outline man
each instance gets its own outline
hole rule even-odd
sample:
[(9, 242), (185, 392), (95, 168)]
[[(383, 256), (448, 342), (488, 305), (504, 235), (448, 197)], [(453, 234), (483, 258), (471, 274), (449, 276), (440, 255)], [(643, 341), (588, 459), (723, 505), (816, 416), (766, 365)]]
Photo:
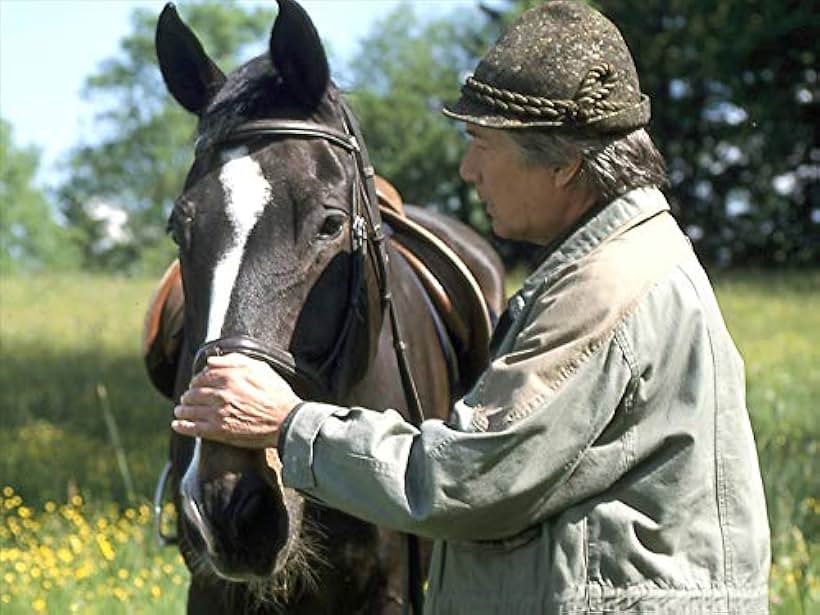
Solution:
[[(494, 342), (494, 359), (473, 390), (455, 405), (449, 423), (429, 419), (416, 429), (393, 411), (380, 412), (301, 401), (268, 366), (237, 355), (212, 358), (182, 398), (173, 426), (178, 432), (250, 447), (279, 447), (285, 484), (368, 521), (435, 539), (425, 610), (434, 613), (766, 613), (769, 551), (766, 509), (753, 438), (745, 405), (743, 365), (726, 330), (708, 280), (658, 188), (665, 183), (664, 163), (648, 135), (649, 99), (641, 93), (632, 57), (616, 27), (592, 8), (571, 2), (550, 2), (525, 13), (495, 45), (464, 84), (461, 99), (444, 113), (466, 123), (471, 140), (461, 166), (461, 177), (476, 186), (498, 235), (547, 247), (545, 258), (512, 299)], [(232, 423), (220, 417), (224, 406), (231, 406)]]

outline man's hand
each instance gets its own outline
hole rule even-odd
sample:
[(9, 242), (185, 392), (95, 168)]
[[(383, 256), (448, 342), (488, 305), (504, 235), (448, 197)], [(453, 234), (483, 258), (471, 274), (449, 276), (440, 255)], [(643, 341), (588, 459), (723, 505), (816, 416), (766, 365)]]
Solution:
[(193, 377), (188, 390), (181, 396), (180, 403), (174, 410), (175, 419), (170, 425), (179, 434), (200, 437), (244, 448), (268, 448), (277, 446), (281, 426), (287, 415), (301, 400), (278, 374), (265, 363), (239, 354), (209, 357), (205, 368)]

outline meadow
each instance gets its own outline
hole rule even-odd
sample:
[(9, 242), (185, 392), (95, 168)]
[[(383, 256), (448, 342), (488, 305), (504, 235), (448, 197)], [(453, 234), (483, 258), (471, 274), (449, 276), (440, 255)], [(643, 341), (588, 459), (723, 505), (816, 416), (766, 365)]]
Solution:
[[(155, 546), (149, 502), (156, 477), (166, 458), (171, 405), (150, 388), (140, 360), (140, 336), (143, 314), (155, 282), (78, 274), (0, 279), (0, 443), (0, 610), (3, 614), (39, 612), (58, 613), (183, 613), (188, 574), (175, 549)], [(764, 475), (773, 541), (772, 614), (814, 613), (820, 603), (820, 482), (815, 464), (820, 436), (816, 404), (820, 397), (820, 271), (758, 274), (726, 274), (717, 277), (718, 296), (728, 325), (746, 361), (748, 398)]]

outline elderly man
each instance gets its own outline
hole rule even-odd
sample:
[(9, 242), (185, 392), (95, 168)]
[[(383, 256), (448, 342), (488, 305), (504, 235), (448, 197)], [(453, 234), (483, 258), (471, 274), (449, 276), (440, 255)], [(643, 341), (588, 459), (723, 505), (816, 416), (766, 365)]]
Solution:
[[(211, 358), (177, 408), (173, 429), (242, 446), (280, 448), (284, 483), (335, 507), (377, 524), (435, 538), (425, 609), (432, 613), (767, 613), (769, 533), (758, 462), (744, 398), (743, 364), (727, 332), (707, 278), (658, 189), (665, 184), (664, 164), (646, 131), (650, 103), (640, 90), (633, 59), (617, 28), (594, 9), (574, 2), (549, 2), (524, 14), (489, 52), (463, 86), (461, 99), (444, 113), (465, 123), (471, 140), (459, 171), (477, 189), (498, 235), (546, 247), (544, 259), (514, 296), (494, 338), (494, 359), (473, 389), (455, 405), (449, 423), (429, 419), (416, 429), (395, 412), (340, 407), (301, 400), (269, 367), (237, 355)], [(224, 423), (219, 411), (227, 398), (238, 421)]]

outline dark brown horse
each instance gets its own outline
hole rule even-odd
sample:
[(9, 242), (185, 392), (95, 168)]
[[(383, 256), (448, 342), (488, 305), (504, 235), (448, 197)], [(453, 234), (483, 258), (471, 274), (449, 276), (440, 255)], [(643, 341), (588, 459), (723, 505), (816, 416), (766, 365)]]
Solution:
[[(149, 367), (154, 383), (176, 400), (209, 353), (239, 351), (266, 361), (288, 379), (303, 398), (408, 411), (389, 312), (392, 307), (407, 338), (406, 362), (427, 416), (446, 419), (453, 398), (462, 393), (486, 356), (486, 323), (464, 308), (471, 299), (456, 292), (442, 297), (449, 275), (459, 268), (445, 262), (456, 252), (468, 264), (492, 311), (498, 312), (502, 298), (502, 269), (492, 249), (465, 226), (417, 212), (420, 225), (391, 213), (392, 225), (382, 224), (375, 201), (371, 172), (355, 121), (329, 77), (326, 55), (308, 15), (291, 0), (279, 0), (280, 11), (272, 30), (269, 52), (252, 60), (225, 77), (169, 4), (160, 17), (155, 41), (164, 81), (177, 102), (200, 118), (195, 159), (168, 225), (179, 248), (182, 294), (170, 275), (153, 323)], [(179, 517), (180, 548), (192, 572), (189, 613), (381, 613), (399, 610), (402, 595), (400, 543), (396, 535), (310, 501), (281, 485), (276, 451), (249, 451), (174, 435), (171, 441), (172, 480)], [(421, 228), (446, 229), (445, 246), (432, 245)], [(184, 296), (183, 324), (173, 327), (173, 308)], [(436, 261), (435, 267), (418, 268), (424, 260)], [(181, 330), (179, 341), (165, 329)]]

